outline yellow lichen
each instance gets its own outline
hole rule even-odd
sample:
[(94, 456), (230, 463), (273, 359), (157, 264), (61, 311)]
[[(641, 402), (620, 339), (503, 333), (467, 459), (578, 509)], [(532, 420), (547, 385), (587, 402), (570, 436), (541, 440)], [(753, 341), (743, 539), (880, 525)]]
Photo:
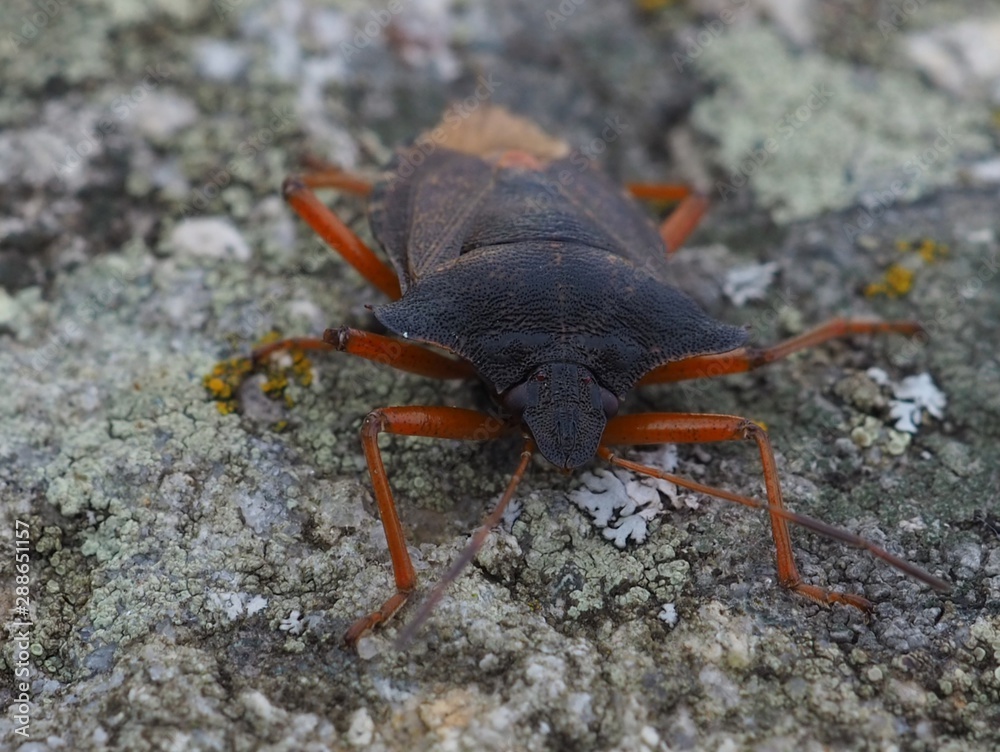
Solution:
[[(864, 292), (869, 297), (880, 295), (895, 298), (905, 295), (912, 290), (916, 271), (921, 265), (934, 263), (949, 254), (950, 250), (947, 245), (930, 238), (909, 239), (896, 240), (895, 246), (900, 253), (909, 254), (902, 262), (894, 262), (885, 271), (881, 280), (867, 285)], [(919, 257), (919, 262), (915, 257)]]
[[(240, 385), (253, 373), (261, 373), (267, 376), (260, 388), (272, 399), (282, 399), (289, 408), (295, 403), (286, 392), (290, 382), (289, 373), (297, 384), (307, 387), (312, 384), (312, 363), (302, 350), (294, 347), (286, 350), (278, 349), (274, 354), (283, 354), (283, 358), (266, 357), (255, 363), (251, 357), (233, 358), (216, 364), (209, 373), (203, 377), (203, 384), (212, 399), (216, 401), (219, 412), (225, 415), (236, 411), (237, 403), (235, 396)], [(257, 343), (256, 350), (280, 340), (280, 333), (270, 332)]]
[(205, 387), (216, 397), (220, 399), (227, 399), (231, 396), (232, 392), (231, 386), (222, 379), (217, 376), (207, 376), (205, 382)]
[(282, 335), (277, 330), (272, 330), (262, 336), (256, 345), (256, 348), (258, 348), (271, 344), (280, 340)]
[(234, 358), (220, 363), (213, 367), (212, 371), (203, 377), (203, 386), (208, 391), (211, 398), (217, 402), (217, 408), (221, 414), (226, 415), (236, 411), (235, 393), (240, 384), (252, 371), (252, 364), (248, 358)]
[(867, 297), (873, 297), (879, 295), (884, 295), (891, 298), (896, 298), (906, 294), (913, 288), (914, 270), (895, 262), (886, 269), (881, 280), (867, 285), (864, 292)]
[(897, 241), (896, 246), (899, 251), (904, 253), (908, 252), (917, 253), (925, 263), (932, 263), (947, 255), (950, 251), (949, 247), (945, 244), (941, 243), (930, 238), (922, 238), (914, 240), (903, 240)]
[(869, 284), (865, 289), (865, 295), (870, 298), (880, 294), (892, 298), (896, 298), (906, 294), (913, 288), (914, 271), (900, 264), (892, 264), (885, 272), (882, 279), (878, 282)]
[(899, 264), (893, 264), (885, 271), (885, 281), (888, 287), (890, 297), (896, 297), (907, 294), (912, 287), (914, 274), (913, 271)]
[(264, 393), (272, 397), (276, 397), (282, 394), (287, 387), (289, 383), (287, 376), (283, 373), (278, 372), (272, 375), (262, 384), (261, 388)]
[(297, 382), (302, 386), (307, 387), (311, 385), (312, 381), (312, 365), (310, 360), (302, 350), (293, 350), (292, 355), (293, 361), (292, 372)]

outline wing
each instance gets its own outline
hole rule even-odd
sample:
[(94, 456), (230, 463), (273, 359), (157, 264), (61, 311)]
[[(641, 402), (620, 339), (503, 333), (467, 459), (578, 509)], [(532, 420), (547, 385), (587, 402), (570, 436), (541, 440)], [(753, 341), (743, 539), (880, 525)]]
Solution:
[(497, 173), (496, 158), (510, 151), (525, 153), (542, 165), (563, 158), (570, 152), (565, 143), (548, 135), (532, 122), (512, 114), (501, 107), (484, 104), (472, 111), (454, 106), (445, 112), (440, 123), (417, 138), (414, 143), (397, 151), (378, 184), (374, 186), (369, 209), (369, 217), (373, 231), (399, 275), (403, 292), (419, 278), (460, 255), (463, 244), (480, 217), (483, 206), (491, 203)]
[(650, 216), (625, 189), (591, 166), (583, 155), (575, 152), (571, 157), (551, 163), (546, 170), (549, 180), (559, 187), (560, 194), (595, 231), (609, 240), (604, 247), (610, 247), (614, 253), (632, 262), (634, 266), (665, 282), (667, 278), (666, 249), (657, 227)]
[(374, 188), (369, 206), (369, 217), (374, 235), (384, 249), (399, 277), (403, 294), (420, 277), (460, 255), (463, 242), (481, 206), (489, 198), (493, 183), (493, 168), (479, 158), (439, 147), (426, 156), (417, 145), (398, 152), (388, 166), (383, 178)]

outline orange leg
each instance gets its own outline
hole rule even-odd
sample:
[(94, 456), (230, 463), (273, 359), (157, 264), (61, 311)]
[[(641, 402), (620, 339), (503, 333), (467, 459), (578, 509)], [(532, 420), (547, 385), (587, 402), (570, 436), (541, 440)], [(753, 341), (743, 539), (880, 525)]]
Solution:
[(375, 409), (365, 418), (361, 431), (362, 443), (373, 486), (378, 509), (388, 544), (395, 582), (396, 592), (377, 610), (355, 621), (343, 637), (348, 645), (355, 645), (363, 634), (374, 626), (387, 620), (403, 606), (416, 585), (416, 575), (406, 545), (405, 538), (378, 445), (379, 433), (459, 440), (486, 440), (495, 439), (509, 429), (508, 425), (496, 417), (469, 410), (451, 407), (419, 407), (408, 406)]
[(912, 335), (924, 331), (918, 322), (910, 321), (870, 321), (835, 318), (802, 334), (767, 348), (742, 348), (726, 353), (693, 357), (664, 364), (650, 371), (639, 380), (638, 385), (642, 385), (712, 377), (749, 371), (783, 358), (797, 351), (831, 340), (856, 334), (893, 333)]
[[(599, 452), (601, 456), (615, 464), (652, 475), (658, 475), (656, 470), (619, 459), (605, 446), (611, 444), (697, 443), (751, 439), (756, 442), (761, 457), (768, 501), (766, 505), (716, 489), (695, 484), (701, 491), (752, 506), (763, 506), (768, 509), (776, 551), (778, 582), (784, 587), (825, 605), (840, 603), (866, 611), (871, 609), (870, 602), (859, 596), (834, 592), (803, 582), (795, 564), (787, 521), (801, 522), (809, 519), (793, 515), (784, 508), (776, 466), (769, 438), (765, 430), (747, 419), (724, 415), (697, 414), (649, 413), (612, 418), (607, 425)], [(947, 587), (946, 583), (878, 549), (893, 564), (937, 587)], [(857, 544), (850, 534), (836, 531), (835, 537)], [(818, 523), (809, 527), (822, 526), (821, 532), (834, 529)], [(876, 547), (866, 544), (870, 551)]]
[(665, 202), (678, 202), (693, 194), (693, 190), (689, 186), (682, 184), (648, 183), (628, 183), (625, 188), (638, 200), (645, 200)]
[(394, 271), (384, 262), (339, 219), (336, 214), (321, 202), (312, 190), (312, 185), (329, 186), (334, 184), (323, 181), (323, 173), (319, 177), (299, 176), (286, 178), (282, 187), (283, 197), (296, 212), (329, 246), (335, 250), (369, 282), (393, 300), (398, 300), (401, 296), (399, 281)]
[(381, 363), (397, 369), (431, 378), (444, 379), (471, 378), (476, 375), (474, 367), (466, 361), (455, 359), (428, 349), (417, 343), (404, 341), (395, 338), (347, 327), (326, 330), (322, 339), (314, 338), (291, 338), (271, 343), (254, 351), (251, 357), (255, 367), (275, 353), (292, 349), (333, 351), (344, 352), (375, 362)]
[(658, 201), (680, 201), (679, 205), (669, 214), (659, 227), (660, 234), (665, 244), (668, 256), (675, 252), (698, 226), (709, 206), (708, 200), (705, 196), (695, 193), (687, 186), (675, 184), (633, 183), (626, 186), (629, 192), (638, 199)]
[(344, 170), (338, 166), (319, 159), (308, 157), (303, 160), (309, 171), (301, 176), (304, 183), (311, 188), (331, 188), (366, 197), (371, 193), (373, 183), (369, 179)]

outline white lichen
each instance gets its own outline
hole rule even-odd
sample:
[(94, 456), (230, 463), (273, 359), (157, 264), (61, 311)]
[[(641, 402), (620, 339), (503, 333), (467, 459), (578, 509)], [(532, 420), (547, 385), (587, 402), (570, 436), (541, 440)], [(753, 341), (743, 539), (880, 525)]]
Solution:
[(252, 616), (266, 607), (268, 600), (259, 595), (253, 595), (243, 592), (217, 591), (209, 591), (207, 595), (209, 604), (224, 613), (229, 621), (233, 621), (242, 616)]
[(306, 625), (306, 620), (298, 610), (292, 610), (287, 618), (281, 621), (279, 625), (280, 630), (289, 632), (290, 634), (297, 635), (303, 632)]
[(679, 621), (679, 616), (674, 603), (665, 603), (656, 617), (666, 625), (671, 628), (675, 627)]
[(941, 419), (947, 402), (945, 394), (936, 387), (928, 372), (905, 378), (901, 383), (892, 387), (896, 398), (890, 401), (890, 417), (896, 419), (895, 429), (915, 435), (923, 419), (924, 410), (936, 419)]
[(512, 499), (508, 504), (501, 517), (501, 525), (506, 532), (511, 533), (514, 524), (520, 516), (524, 507), (523, 503), (517, 499)]
[[(583, 486), (570, 494), (571, 501), (590, 516), (595, 526), (601, 528), (603, 537), (614, 542), (618, 548), (625, 548), (630, 540), (636, 543), (643, 543), (648, 535), (648, 522), (664, 512), (663, 497), (667, 497), (676, 509), (685, 504), (687, 500), (681, 500), (674, 484), (661, 479), (638, 475), (621, 468), (599, 469), (592, 473), (584, 473), (581, 479)], [(638, 462), (670, 472), (676, 468), (677, 456), (675, 447), (669, 445), (652, 452), (637, 456)]]
[(885, 386), (890, 385), (891, 381), (886, 371), (877, 367), (871, 367), (866, 371), (866, 375), (879, 386)]
[(729, 269), (726, 273), (723, 283), (723, 293), (737, 306), (743, 306), (747, 301), (763, 299), (779, 268), (778, 262), (767, 262), (762, 264), (740, 266)]
[(899, 529), (907, 533), (920, 533), (927, 530), (927, 524), (921, 517), (917, 516), (909, 519), (901, 520), (898, 524)]
[(915, 434), (923, 421), (923, 411), (940, 420), (947, 402), (946, 396), (934, 383), (929, 373), (906, 377), (898, 384), (892, 381), (881, 368), (869, 368), (865, 373), (879, 386), (891, 388), (894, 398), (889, 401), (889, 416), (896, 421), (894, 426), (897, 431)]
[(602, 530), (603, 538), (613, 541), (616, 547), (623, 550), (630, 539), (639, 544), (645, 542), (648, 533), (647, 520), (639, 514), (634, 514), (621, 519), (616, 527), (607, 527)]
[(588, 472), (581, 476), (583, 487), (570, 493), (571, 501), (590, 515), (595, 526), (607, 528), (619, 509), (624, 509), (630, 502), (625, 492), (625, 486), (612, 472), (604, 469), (599, 469), (592, 473)]

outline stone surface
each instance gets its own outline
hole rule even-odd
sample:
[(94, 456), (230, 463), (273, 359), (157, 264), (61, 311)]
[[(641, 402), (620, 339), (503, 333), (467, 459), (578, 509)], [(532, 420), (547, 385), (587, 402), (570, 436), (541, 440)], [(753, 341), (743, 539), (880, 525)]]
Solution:
[[(741, 2), (668, 3), (295, 2), (105, 2), (6, 4), (0, 10), (0, 371), (0, 594), (3, 621), (30, 620), (27, 641), (5, 640), (0, 651), (0, 749), (533, 750), (845, 749), (986, 750), (1000, 745), (1000, 524), (996, 504), (1000, 412), (997, 185), (963, 182), (963, 168), (995, 159), (996, 129), (975, 90), (946, 91), (925, 77), (906, 40), (977, 23), (964, 2), (925, 3), (898, 18), (882, 3), (801, 4), (760, 14)], [(535, 461), (518, 494), (522, 511), (454, 584), (406, 653), (391, 647), (412, 606), (350, 653), (339, 642), (347, 624), (391, 592), (391, 573), (357, 434), (363, 416), (376, 405), (484, 403), (483, 391), (458, 383), (438, 384), (342, 357), (315, 358), (312, 385), (291, 384), (292, 407), (243, 395), (244, 413), (221, 415), (201, 384), (216, 361), (246, 352), (268, 329), (317, 336), (326, 325), (372, 326), (365, 305), (382, 299), (306, 230), (277, 199), (281, 182), (309, 154), (371, 171), (395, 144), (433, 123), (447, 102), (497, 101), (538, 120), (624, 180), (724, 179), (823, 78), (837, 91), (734, 195), (717, 199), (704, 227), (674, 259), (677, 281), (722, 320), (750, 325), (755, 342), (773, 342), (835, 315), (919, 319), (931, 339), (861, 338), (822, 346), (747, 376), (644, 390), (626, 409), (716, 411), (743, 415), (768, 425), (791, 507), (852, 531), (955, 583), (949, 596), (931, 592), (863, 552), (795, 530), (796, 557), (806, 581), (863, 594), (877, 604), (873, 618), (842, 608), (824, 610), (777, 587), (767, 517), (719, 501), (682, 498), (648, 521), (646, 542), (619, 550), (569, 498), (584, 483)], [(382, 444), (424, 590), (445, 572), (517, 463), (517, 441), (484, 445), (397, 438)], [(679, 447), (678, 473), (758, 497), (764, 492), (753, 446)], [(876, 365), (892, 384), (927, 372), (948, 400), (940, 419), (927, 415), (910, 440), (892, 429), (888, 392), (868, 373)], [(738, 308), (722, 293), (727, 270), (775, 263), (773, 281)], [(955, 140), (898, 192), (891, 188), (908, 161), (933, 146), (940, 126)], [(28, 531), (30, 608), (18, 615), (15, 533)], [(897, 297), (864, 292), (904, 258), (912, 277)], [(359, 201), (330, 197), (343, 218), (369, 239)], [(30, 668), (27, 738), (20, 735), (18, 667)], [(948, 253), (898, 251), (895, 243), (927, 239)]]

